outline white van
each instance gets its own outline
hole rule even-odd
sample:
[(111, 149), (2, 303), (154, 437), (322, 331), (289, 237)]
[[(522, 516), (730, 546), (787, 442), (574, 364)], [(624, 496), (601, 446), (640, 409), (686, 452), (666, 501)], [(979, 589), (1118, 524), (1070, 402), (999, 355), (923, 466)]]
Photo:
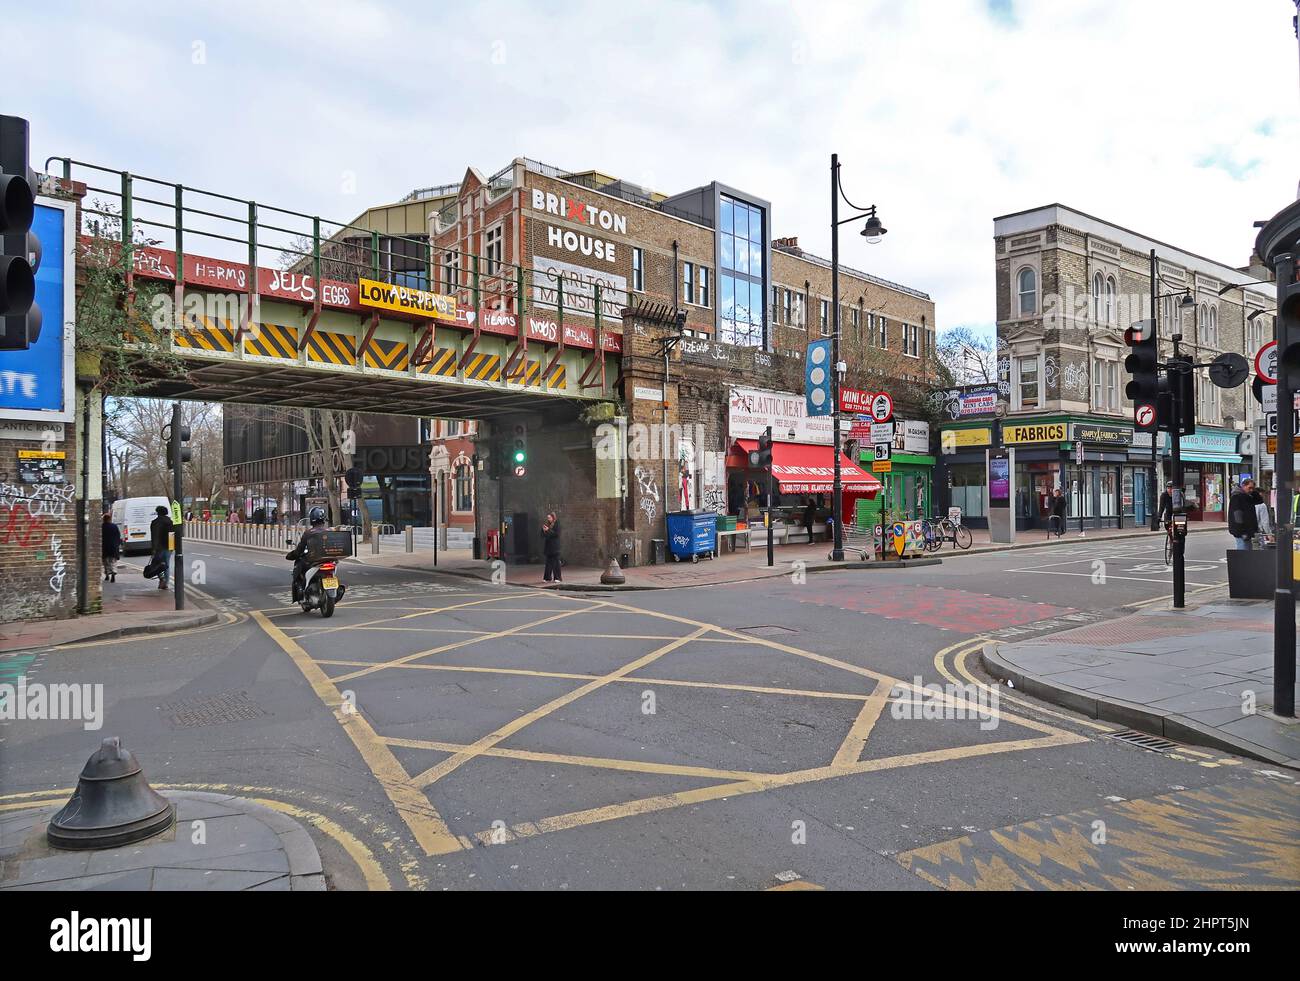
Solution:
[(112, 506), (111, 519), (121, 530), (124, 555), (135, 552), (150, 553), (152, 549), (150, 526), (156, 515), (156, 508), (160, 506), (170, 509), (170, 502), (167, 497), (137, 497), (118, 500)]

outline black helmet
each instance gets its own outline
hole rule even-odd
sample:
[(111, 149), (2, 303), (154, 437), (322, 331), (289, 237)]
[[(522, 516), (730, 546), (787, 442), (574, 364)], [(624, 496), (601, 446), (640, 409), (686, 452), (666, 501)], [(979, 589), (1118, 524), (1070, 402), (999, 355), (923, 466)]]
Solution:
[(326, 514), (324, 509), (319, 506), (313, 506), (308, 513), (308, 520), (312, 526), (323, 525), (326, 521)]

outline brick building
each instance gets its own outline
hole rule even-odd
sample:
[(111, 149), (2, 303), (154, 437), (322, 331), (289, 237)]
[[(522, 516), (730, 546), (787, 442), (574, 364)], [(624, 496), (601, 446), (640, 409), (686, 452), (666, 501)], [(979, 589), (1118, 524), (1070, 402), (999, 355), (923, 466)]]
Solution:
[[(737, 511), (745, 506), (734, 428), (738, 393), (803, 393), (803, 353), (809, 341), (832, 333), (830, 263), (800, 249), (796, 238), (773, 238), (773, 206), (763, 197), (715, 181), (676, 195), (664, 195), (594, 171), (567, 171), (520, 157), (490, 178), (468, 169), (457, 195), (431, 217), (430, 242), (441, 260), (430, 287), (462, 294), (470, 273), (492, 309), (493, 279), (517, 265), (532, 275), (522, 306), (507, 284), (496, 285), (500, 315), (521, 318), (520, 334), (550, 339), (577, 328), (622, 329), (622, 409), (604, 420), (552, 410), (528, 424), (530, 463), (526, 477), (492, 481), (489, 471), (478, 474), (483, 527), (495, 527), (498, 515), (529, 514), (518, 552), (536, 552), (536, 525), (547, 509), (568, 510), (564, 549), (576, 560), (604, 562), (611, 555), (645, 562), (652, 538), (663, 537), (663, 513), (685, 507)], [(893, 393), (901, 418), (920, 415), (922, 387), (933, 379), (935, 305), (926, 293), (842, 266), (842, 348), (848, 386)], [(563, 288), (576, 307), (558, 324), (552, 314), (530, 312), (528, 303), (554, 303)], [(602, 423), (618, 428), (625, 456), (609, 461), (600, 453)], [(479, 456), (490, 461), (502, 434), (486, 430), (479, 433)], [(638, 434), (666, 431), (672, 438), (644, 448), (637, 445)], [(798, 435), (821, 445), (829, 468), (829, 425), (818, 436)], [(672, 312), (684, 313), (679, 334)]]
[[(542, 385), (550, 395), (599, 387), (622, 397), (621, 407), (563, 398), (538, 399), (536, 411), (492, 420), (426, 421), (419, 438), (432, 457), (446, 462), (443, 520), (454, 526), (490, 529), (506, 524), (506, 554), (535, 556), (541, 517), (552, 507), (564, 514), (564, 549), (572, 561), (603, 562), (612, 555), (645, 561), (652, 537), (663, 537), (663, 514), (684, 506), (725, 511), (744, 504), (732, 404), (747, 394), (801, 396), (807, 342), (832, 334), (830, 263), (800, 249), (796, 238), (773, 238), (773, 207), (764, 197), (714, 182), (668, 196), (595, 171), (567, 171), (520, 157), (490, 177), (470, 167), (459, 184), (428, 188), (362, 214), (331, 242), (325, 258), (376, 257), (379, 278), (450, 297), (478, 318), (473, 329), (511, 338), (509, 354), (483, 360), (478, 379)], [(845, 385), (894, 394), (900, 419), (921, 417), (921, 389), (933, 376), (934, 304), (926, 293), (844, 266), (841, 273), (843, 359), (848, 363)], [(440, 326), (427, 361), (436, 368), (459, 356), (460, 370), (477, 363), (473, 341), (443, 344)], [(566, 376), (555, 349), (614, 350), (622, 360), (587, 358)], [(831, 464), (829, 423), (813, 435), (799, 427), (795, 440), (822, 446), (824, 470)], [(522, 476), (505, 459), (506, 443), (524, 439), (528, 458)], [(671, 432), (666, 445), (644, 445), (646, 428)], [(607, 458), (609, 426), (621, 433), (616, 459)], [(925, 445), (913, 464), (928, 475), (932, 460)], [(424, 235), (415, 230), (419, 208), (428, 216)], [(789, 426), (777, 438), (790, 441)]]
[[(1126, 387), (1124, 329), (1151, 316), (1151, 252), (1155, 251), (1161, 357), (1172, 354), (1172, 336), (1181, 335), (1182, 350), (1201, 364), (1228, 350), (1252, 356), (1274, 333), (1271, 292), (1255, 282), (1257, 276), (1069, 208), (1056, 204), (994, 219), (999, 400), (1005, 405), (1006, 420), (996, 426), (992, 412), (962, 414), (961, 399), (948, 400), (958, 410), (943, 428), (944, 482), (951, 488), (950, 499), (978, 524), (985, 504), (984, 451), (1000, 432), (1002, 445), (1017, 447), (1016, 510), (1018, 528), (1045, 527), (1051, 491), (1060, 486), (1070, 499), (1069, 514), (1089, 528), (1146, 525), (1168, 472), (1166, 434), (1135, 434)], [(1185, 492), (1193, 520), (1223, 520), (1233, 481), (1257, 467), (1255, 427), (1261, 411), (1250, 392), (1251, 379), (1237, 389), (1219, 389), (1197, 372), (1197, 434), (1183, 440)], [(977, 403), (991, 411), (990, 400)]]

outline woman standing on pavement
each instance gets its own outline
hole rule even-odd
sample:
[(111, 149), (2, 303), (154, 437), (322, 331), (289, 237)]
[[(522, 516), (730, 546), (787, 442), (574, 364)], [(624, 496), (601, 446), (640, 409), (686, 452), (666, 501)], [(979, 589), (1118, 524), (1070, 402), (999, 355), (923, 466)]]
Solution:
[(545, 559), (544, 582), (552, 582), (558, 583), (562, 582), (560, 550), (560, 529), (556, 513), (552, 510), (547, 515), (542, 527), (543, 546), (543, 552)]
[(105, 581), (116, 581), (116, 563), (121, 556), (122, 543), (121, 530), (112, 520), (111, 513), (106, 511), (103, 515), (102, 536), (102, 556)]

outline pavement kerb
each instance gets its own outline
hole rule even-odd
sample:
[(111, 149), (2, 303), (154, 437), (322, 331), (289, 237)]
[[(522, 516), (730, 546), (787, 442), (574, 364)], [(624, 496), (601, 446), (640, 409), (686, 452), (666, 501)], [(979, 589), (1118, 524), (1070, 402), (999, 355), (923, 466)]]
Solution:
[(37, 643), (21, 648), (5, 648), (3, 654), (14, 654), (37, 649), (54, 649), (71, 645), (79, 645), (96, 641), (127, 638), (128, 637), (170, 633), (189, 630), (210, 625), (218, 621), (221, 615), (218, 611), (198, 611), (168, 622), (130, 625), (115, 627), (56, 643)]
[(1173, 741), (1215, 749), (1294, 769), (1300, 769), (1300, 760), (1292, 759), (1247, 740), (1227, 735), (1216, 729), (1182, 715), (1119, 699), (1099, 695), (1050, 681), (1041, 676), (1028, 673), (1013, 665), (1000, 655), (1000, 642), (991, 641), (984, 644), (980, 657), (986, 670), (999, 681), (1010, 681), (1014, 688), (1022, 693), (1077, 712), (1091, 718), (1138, 730)]
[[(964, 550), (945, 550), (941, 552), (944, 558), (961, 557), (990, 554), (999, 552), (1029, 550), (1062, 546), (1068, 541), (1089, 543), (1132, 540), (1157, 536), (1159, 532), (1152, 532), (1148, 529), (1129, 533), (1079, 539), (1077, 534), (1068, 533), (1062, 538), (1008, 545), (994, 545)], [(1189, 530), (1188, 535), (1219, 532), (1226, 534), (1226, 525), (1221, 528), (1198, 528)]]

